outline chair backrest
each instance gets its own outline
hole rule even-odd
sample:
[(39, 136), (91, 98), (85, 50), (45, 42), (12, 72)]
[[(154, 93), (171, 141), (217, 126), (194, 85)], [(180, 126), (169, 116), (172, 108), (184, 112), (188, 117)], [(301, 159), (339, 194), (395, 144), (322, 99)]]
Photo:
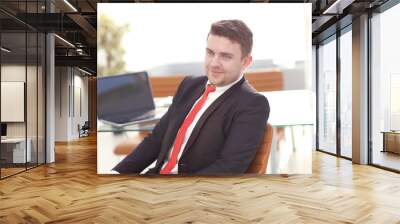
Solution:
[(84, 126), (83, 124), (82, 129), (86, 129), (86, 130), (90, 129), (90, 127), (89, 123), (90, 125), (89, 121), (85, 121)]
[(265, 128), (265, 130), (262, 142), (261, 142), (256, 154), (246, 173), (261, 174), (265, 174), (271, 149), (273, 132), (272, 126), (268, 123)]

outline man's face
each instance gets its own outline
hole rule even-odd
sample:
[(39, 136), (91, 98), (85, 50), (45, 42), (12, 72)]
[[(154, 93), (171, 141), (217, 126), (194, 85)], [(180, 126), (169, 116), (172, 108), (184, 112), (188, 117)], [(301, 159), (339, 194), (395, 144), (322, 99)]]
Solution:
[(208, 37), (206, 50), (205, 63), (205, 69), (208, 78), (211, 83), (217, 86), (224, 86), (229, 84), (237, 80), (240, 76), (246, 67), (248, 67), (252, 61), (252, 57), (249, 55), (242, 57), (241, 47), (239, 43), (233, 42), (229, 39), (225, 37), (210, 34)]

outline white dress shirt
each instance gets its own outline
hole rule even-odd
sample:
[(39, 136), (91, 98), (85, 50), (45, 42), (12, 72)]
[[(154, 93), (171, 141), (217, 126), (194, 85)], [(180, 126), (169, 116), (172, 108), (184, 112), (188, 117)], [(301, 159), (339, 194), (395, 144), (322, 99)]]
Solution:
[[(179, 153), (177, 159), (178, 162), (179, 160), (191, 134), (197, 123), (201, 117), (210, 105), (227, 90), (242, 79), (243, 75), (243, 73), (237, 80), (230, 84), (220, 87), (216, 87), (216, 89), (214, 92), (210, 92), (204, 104), (197, 114), (196, 115), (193, 121), (186, 131), (185, 137), (183, 142)], [(172, 169), (170, 173), (173, 174), (177, 174), (178, 172), (178, 163), (176, 163), (173, 169)], [(141, 172), (141, 174), (145, 173), (149, 169), (154, 167), (156, 163), (156, 161), (149, 166)], [(170, 158), (172, 153), (173, 144), (171, 147), (168, 158)], [(193, 105), (191, 111), (193, 108), (195, 104), (200, 100), (201, 96), (200, 96)], [(169, 160), (166, 160), (163, 165), (161, 169), (165, 167), (168, 161)], [(210, 84), (209, 80), (206, 85)]]

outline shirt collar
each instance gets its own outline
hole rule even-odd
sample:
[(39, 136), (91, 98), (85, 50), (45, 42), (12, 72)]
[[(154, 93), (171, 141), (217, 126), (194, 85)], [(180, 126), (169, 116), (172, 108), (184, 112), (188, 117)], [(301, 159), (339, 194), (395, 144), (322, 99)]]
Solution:
[[(218, 87), (217, 85), (216, 88), (216, 92), (223, 92), (227, 90), (231, 87), (237, 83), (243, 78), (243, 74), (241, 74), (241, 76), (235, 81), (231, 83), (224, 86)], [(206, 86), (209, 84), (210, 84), (210, 82), (208, 79)]]

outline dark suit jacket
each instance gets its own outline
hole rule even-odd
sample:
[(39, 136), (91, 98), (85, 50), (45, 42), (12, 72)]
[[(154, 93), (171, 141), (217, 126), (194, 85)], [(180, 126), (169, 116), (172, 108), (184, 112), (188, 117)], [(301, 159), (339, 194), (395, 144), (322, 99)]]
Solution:
[[(270, 110), (268, 100), (262, 95), (257, 93), (253, 87), (243, 78), (226, 91), (208, 107), (195, 126), (180, 158), (178, 164), (178, 174), (237, 174), (246, 172), (256, 153), (258, 147), (261, 143)], [(142, 141), (132, 153), (127, 156), (113, 169), (121, 173), (139, 173), (157, 159), (156, 166), (148, 171), (147, 174), (158, 174), (168, 156), (178, 130), (195, 102), (203, 94), (208, 79), (205, 75), (201, 77), (187, 77), (181, 83), (166, 114), (160, 120), (151, 134)]]

